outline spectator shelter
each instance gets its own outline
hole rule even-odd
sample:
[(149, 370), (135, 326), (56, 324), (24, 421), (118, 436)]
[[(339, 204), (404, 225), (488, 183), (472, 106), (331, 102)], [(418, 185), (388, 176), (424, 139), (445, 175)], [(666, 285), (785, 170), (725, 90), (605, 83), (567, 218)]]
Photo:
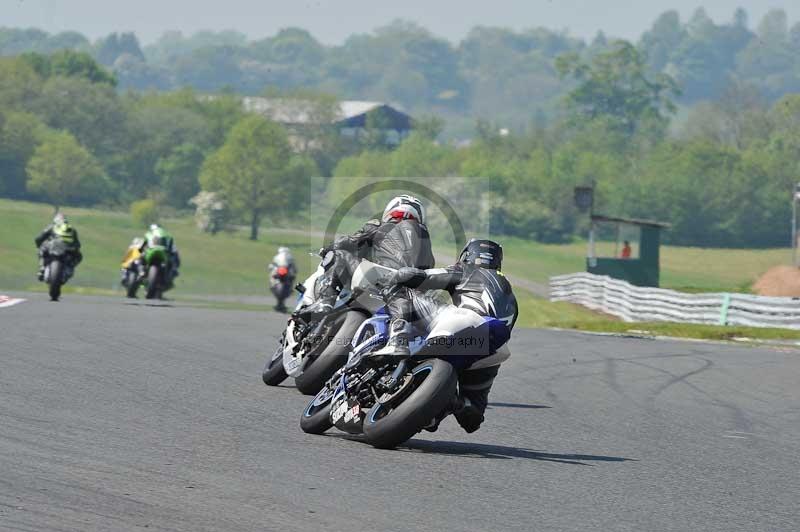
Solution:
[(305, 128), (331, 127), (335, 129), (343, 136), (358, 138), (371, 128), (381, 131), (384, 143), (390, 146), (396, 146), (409, 135), (413, 127), (413, 120), (411, 116), (385, 103), (365, 101), (341, 101), (331, 107), (326, 104), (312, 100), (284, 98), (243, 97), (243, 106), (246, 111), (262, 115), (282, 124), (295, 136), (300, 136)]
[[(648, 220), (621, 218), (592, 214), (587, 263), (587, 272), (627, 281), (634, 285), (641, 286), (658, 287), (660, 274), (660, 233), (662, 229), (669, 228), (668, 224)], [(603, 256), (598, 256), (598, 247), (603, 247)], [(626, 251), (626, 241), (630, 243)]]

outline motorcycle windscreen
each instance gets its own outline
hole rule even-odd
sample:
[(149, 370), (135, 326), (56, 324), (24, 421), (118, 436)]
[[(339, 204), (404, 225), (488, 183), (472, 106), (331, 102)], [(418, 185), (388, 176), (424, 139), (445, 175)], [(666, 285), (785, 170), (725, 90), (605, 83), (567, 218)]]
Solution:
[(352, 274), (350, 289), (355, 293), (360, 295), (357, 298), (358, 303), (368, 310), (374, 313), (384, 306), (384, 302), (379, 293), (381, 289), (386, 286), (396, 270), (379, 265), (363, 259)]

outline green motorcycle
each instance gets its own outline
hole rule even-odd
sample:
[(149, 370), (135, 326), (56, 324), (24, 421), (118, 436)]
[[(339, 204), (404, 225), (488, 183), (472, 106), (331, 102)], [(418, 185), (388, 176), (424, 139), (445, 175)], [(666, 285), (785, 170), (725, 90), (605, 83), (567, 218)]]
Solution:
[(146, 299), (162, 299), (164, 293), (170, 288), (170, 259), (166, 250), (162, 247), (148, 247), (144, 253), (144, 269), (146, 276), (143, 282), (146, 286)]

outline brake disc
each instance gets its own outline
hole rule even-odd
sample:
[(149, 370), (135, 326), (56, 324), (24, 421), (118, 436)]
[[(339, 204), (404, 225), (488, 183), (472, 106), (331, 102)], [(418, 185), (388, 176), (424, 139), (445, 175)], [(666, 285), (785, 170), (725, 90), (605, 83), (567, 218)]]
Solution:
[[(403, 381), (392, 390), (385, 392), (379, 397), (377, 398), (377, 402), (384, 406), (391, 406), (393, 402), (405, 397), (405, 396), (411, 389), (414, 380), (412, 372), (408, 372), (403, 376)], [(389, 376), (385, 376), (380, 380), (382, 381), (389, 378)]]

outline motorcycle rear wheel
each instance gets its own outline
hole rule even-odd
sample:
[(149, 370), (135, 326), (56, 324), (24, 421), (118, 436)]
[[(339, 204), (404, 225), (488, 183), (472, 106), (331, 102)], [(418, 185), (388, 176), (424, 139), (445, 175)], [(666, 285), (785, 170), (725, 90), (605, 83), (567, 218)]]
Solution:
[(418, 364), (412, 371), (413, 377), (422, 379), (413, 391), (394, 409), (377, 403), (371, 408), (364, 419), (363, 430), (366, 442), (377, 448), (388, 449), (393, 448), (409, 439), (419, 432), (435, 417), (446, 409), (457, 393), (457, 372), (450, 363), (440, 359), (429, 359)]
[(138, 274), (132, 271), (128, 271), (126, 274), (127, 277), (126, 282), (126, 294), (128, 298), (136, 298), (137, 292), (139, 287)]

